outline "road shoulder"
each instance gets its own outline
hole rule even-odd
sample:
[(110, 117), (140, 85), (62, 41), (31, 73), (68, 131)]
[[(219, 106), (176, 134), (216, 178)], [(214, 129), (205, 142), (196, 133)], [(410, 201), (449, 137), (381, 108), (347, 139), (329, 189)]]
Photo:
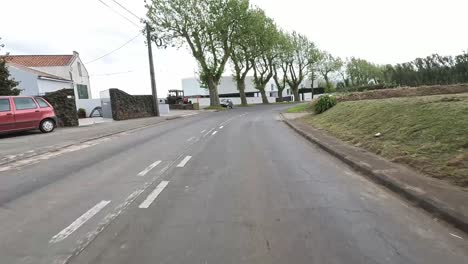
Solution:
[(444, 220), (468, 234), (468, 209), (465, 202), (468, 201), (468, 193), (461, 188), (454, 186), (442, 181), (422, 175), (414, 170), (398, 164), (393, 163), (383, 158), (359, 148), (350, 145), (334, 137), (326, 135), (323, 131), (318, 130), (303, 122), (294, 115), (281, 114), (284, 122), (302, 136), (363, 174), (371, 180), (388, 188), (436, 217)]

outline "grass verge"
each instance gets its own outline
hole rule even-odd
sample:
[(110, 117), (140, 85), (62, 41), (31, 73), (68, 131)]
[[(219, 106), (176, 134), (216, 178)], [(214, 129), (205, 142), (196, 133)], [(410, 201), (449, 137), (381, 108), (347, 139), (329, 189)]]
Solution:
[[(341, 139), (397, 162), (409, 165), (433, 177), (448, 180), (464, 187), (468, 187), (468, 93), (458, 95), (445, 95), (375, 100), (369, 100), (342, 102), (323, 114), (304, 117), (304, 121), (313, 126), (324, 130)], [(381, 133), (381, 137), (376, 137), (376, 133)]]
[(307, 104), (300, 104), (292, 107), (287, 110), (287, 113), (296, 113), (309, 112), (313, 111), (312, 106), (310, 103), (305, 103)]
[(221, 106), (211, 106), (203, 108), (205, 110), (218, 110), (222, 111), (227, 109), (226, 108)]

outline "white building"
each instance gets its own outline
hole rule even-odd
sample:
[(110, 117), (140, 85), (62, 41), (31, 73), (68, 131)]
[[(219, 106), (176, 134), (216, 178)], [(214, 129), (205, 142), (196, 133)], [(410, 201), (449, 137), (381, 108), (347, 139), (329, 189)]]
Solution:
[[(182, 80), (182, 85), (184, 92), (185, 96), (192, 97), (208, 97), (209, 95), (208, 89), (203, 87), (202, 86), (197, 78), (187, 78)], [(236, 83), (232, 77), (228, 76), (221, 77), (220, 83), (218, 87), (219, 95), (221, 97), (235, 99), (235, 100), (240, 97), (239, 92), (237, 89)], [(245, 91), (248, 98), (260, 98), (261, 96), (259, 90), (255, 89), (253, 81), (255, 79), (251, 76), (246, 77), (246, 87)], [(278, 90), (276, 84), (272, 78), (266, 86), (266, 93), (269, 100), (274, 102), (277, 97), (278, 99)], [(293, 96), (291, 89), (287, 86), (283, 93), (283, 97)], [(300, 88), (310, 88), (310, 81), (308, 80), (301, 84)], [(310, 93), (308, 94), (309, 98), (310, 98)]]
[(75, 97), (78, 106), (80, 105), (79, 100), (84, 100), (91, 99), (91, 90), (90, 86), (89, 75), (79, 56), (79, 53), (74, 51), (72, 55), (8, 55), (6, 59), (12, 78), (19, 82), (18, 88), (22, 90), (21, 95), (40, 95), (66, 88), (69, 89), (74, 89)]
[(43, 72), (17, 64), (11, 62), (7, 64), (11, 77), (20, 83), (17, 88), (21, 90), (21, 94), (30, 96), (43, 95), (55, 91), (66, 88), (70, 88), (73, 83), (71, 80), (63, 78)]

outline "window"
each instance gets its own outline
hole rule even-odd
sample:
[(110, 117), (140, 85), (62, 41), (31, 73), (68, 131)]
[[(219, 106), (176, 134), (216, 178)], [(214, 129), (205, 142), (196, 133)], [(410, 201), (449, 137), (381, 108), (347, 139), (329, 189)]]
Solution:
[(7, 112), (11, 110), (9, 99), (0, 99), (0, 112)]
[(82, 75), (82, 71), (81, 64), (79, 61), (77, 64), (79, 74), (80, 78)]
[(290, 89), (287, 89), (287, 95), (290, 95)]
[(49, 107), (49, 106), (44, 99), (40, 98), (36, 98), (37, 103), (38, 103), (41, 108), (45, 108)]
[(85, 85), (77, 84), (77, 88), (78, 96), (79, 99), (89, 99), (88, 90), (87, 86)]
[(274, 90), (275, 85), (273, 84), (271, 84), (271, 91), (275, 91)]
[(22, 110), (33, 109), (37, 108), (37, 106), (33, 99), (31, 98), (13, 98), (15, 104), (16, 110)]

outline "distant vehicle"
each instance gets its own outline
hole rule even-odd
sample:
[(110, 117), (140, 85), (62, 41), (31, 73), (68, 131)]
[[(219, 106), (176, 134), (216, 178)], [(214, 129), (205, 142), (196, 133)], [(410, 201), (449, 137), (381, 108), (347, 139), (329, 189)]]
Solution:
[(0, 96), (0, 133), (33, 130), (38, 129), (44, 133), (50, 133), (57, 127), (57, 118), (54, 109), (51, 104), (41, 97), (17, 96)]
[(168, 91), (169, 93), (167, 98), (167, 102), (169, 105), (184, 104), (189, 104), (189, 102), (188, 97), (185, 97), (184, 95), (184, 91), (182, 90), (170, 90)]
[(233, 103), (231, 99), (222, 99), (220, 103), (222, 107), (224, 107), (232, 109), (233, 107)]

